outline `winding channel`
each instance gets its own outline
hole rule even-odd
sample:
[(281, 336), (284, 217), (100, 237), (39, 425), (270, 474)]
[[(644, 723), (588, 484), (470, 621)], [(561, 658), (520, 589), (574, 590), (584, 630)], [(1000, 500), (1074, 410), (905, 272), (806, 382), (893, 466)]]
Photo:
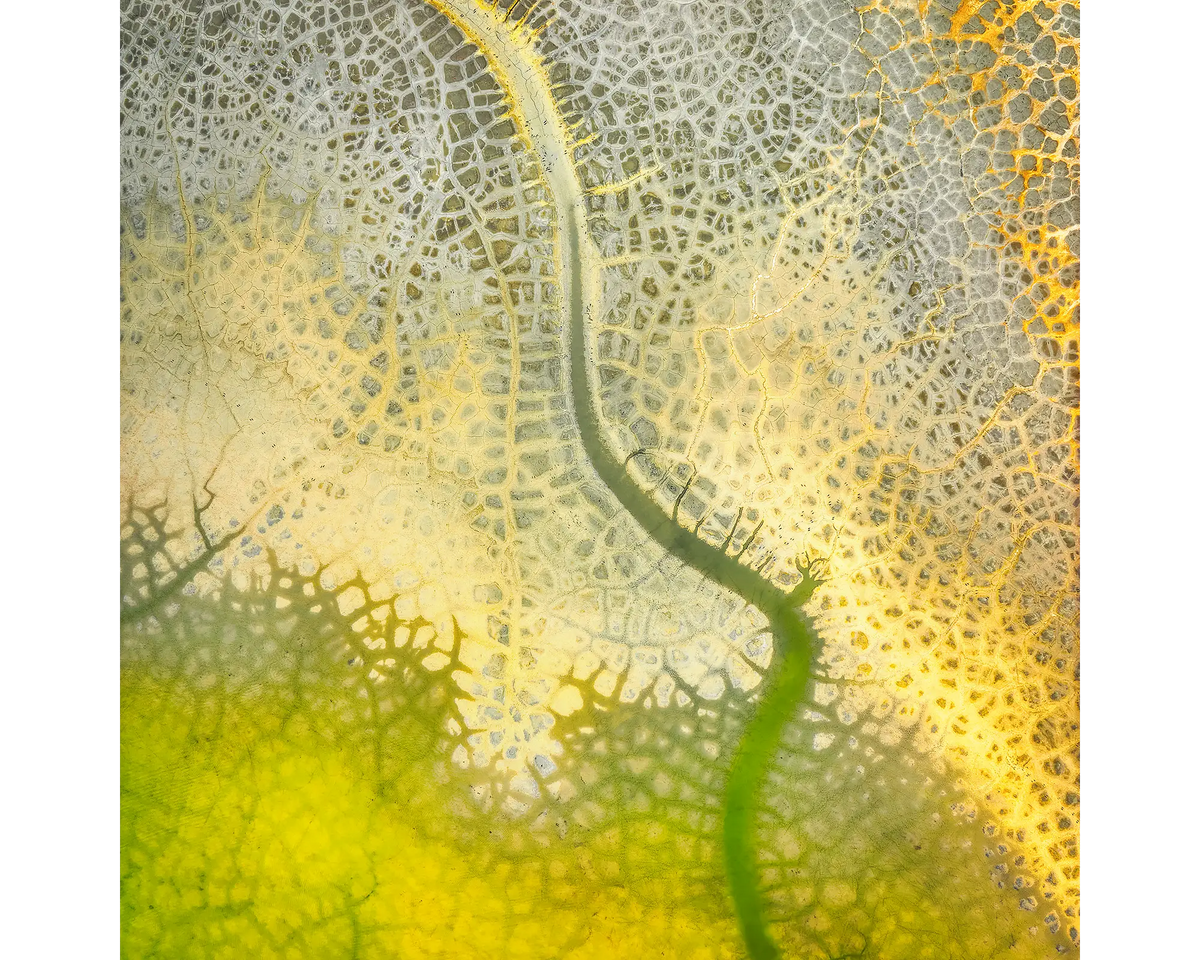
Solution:
[(594, 316), (600, 293), (598, 255), (585, 232), (585, 194), (571, 157), (574, 141), (560, 115), (531, 36), (521, 25), (508, 23), (503, 8), (487, 9), (472, 0), (425, 0), (446, 17), (486, 56), (496, 81), (505, 89), (514, 122), (536, 153), (556, 209), (562, 289), (569, 311), (568, 343), (571, 398), (585, 453), (599, 478), (644, 531), (670, 555), (765, 613), (775, 642), (772, 660), (761, 684), (757, 706), (736, 749), (729, 768), (723, 814), (723, 846), (727, 880), (746, 947), (753, 960), (771, 960), (781, 955), (767, 928), (752, 835), (755, 814), (767, 769), (778, 748), (782, 732), (807, 690), (811, 658), (819, 643), (815, 628), (803, 609), (818, 582), (807, 571), (799, 587), (786, 592), (721, 548), (708, 543), (679, 525), (640, 487), (605, 443), (600, 415), (590, 381), (587, 324)]

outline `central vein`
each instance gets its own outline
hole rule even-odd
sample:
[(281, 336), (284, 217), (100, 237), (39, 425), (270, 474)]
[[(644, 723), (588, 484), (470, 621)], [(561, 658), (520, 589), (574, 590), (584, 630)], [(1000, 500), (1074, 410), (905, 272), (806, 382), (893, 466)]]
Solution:
[(633, 478), (607, 445), (596, 400), (591, 386), (588, 330), (600, 295), (597, 256), (584, 229), (586, 206), (572, 157), (573, 141), (551, 93), (549, 80), (528, 34), (504, 21), (504, 13), (477, 5), (473, 0), (428, 0), (486, 56), (496, 79), (506, 92), (514, 122), (537, 156), (556, 211), (562, 289), (569, 313), (568, 338), (571, 398), (583, 448), (596, 474), (636, 523), (671, 556), (766, 614), (774, 639), (774, 655), (759, 692), (757, 706), (732, 758), (726, 789), (723, 834), (727, 879), (746, 946), (753, 960), (776, 958), (780, 953), (766, 928), (752, 829), (766, 772), (778, 749), (782, 731), (803, 698), (809, 679), (809, 665), (818, 641), (811, 619), (801, 611), (817, 583), (807, 573), (800, 586), (788, 593), (725, 551), (681, 527)]

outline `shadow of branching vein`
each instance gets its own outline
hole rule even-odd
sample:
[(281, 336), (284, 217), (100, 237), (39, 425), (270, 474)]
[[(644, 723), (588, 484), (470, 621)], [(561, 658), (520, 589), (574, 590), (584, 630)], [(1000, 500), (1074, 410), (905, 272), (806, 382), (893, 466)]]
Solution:
[(809, 683), (811, 662), (820, 642), (810, 617), (802, 611), (818, 583), (810, 567), (802, 567), (804, 579), (792, 592), (784, 591), (721, 547), (713, 546), (677, 524), (675, 518), (664, 516), (657, 504), (639, 487), (605, 445), (590, 385), (584, 348), (585, 320), (581, 278), (581, 234), (576, 211), (569, 211), (563, 258), (568, 258), (570, 327), (571, 392), (583, 444), (592, 465), (609, 490), (647, 533), (671, 555), (766, 614), (774, 641), (774, 656), (765, 674), (757, 706), (732, 759), (726, 788), (723, 837), (727, 877), (748, 951), (756, 960), (780, 955), (766, 928), (752, 830), (763, 781), (786, 724), (792, 719)]
[[(634, 557), (644, 547), (657, 559), (660, 550), (689, 569), (686, 580), (694, 586), (692, 573), (729, 594), (720, 600), (721, 607), (736, 606), (733, 595), (772, 639), (769, 659), (742, 659), (761, 681), (750, 697), (729, 693), (717, 705), (679, 662), (643, 659), (642, 664), (661, 664), (662, 685), (656, 684), (658, 708), (628, 709), (648, 671), (641, 670), (641, 679), (630, 679), (641, 667), (633, 665), (637, 650), (623, 650), (624, 659), (607, 661), (612, 668), (579, 705), (564, 710), (531, 696), (524, 702), (517, 684), (505, 685), (505, 654), (493, 654), (494, 667), (473, 660), (474, 654), (458, 619), (448, 616), (435, 625), (415, 615), (416, 605), (380, 595), (365, 569), (353, 581), (338, 581), (335, 587), (305, 565), (295, 566), (283, 554), (283, 539), (293, 534), (287, 528), (278, 540), (260, 540), (248, 532), (257, 522), (238, 511), (239, 520), (224, 528), (204, 525), (206, 506), (192, 505), (193, 527), (168, 531), (166, 503), (143, 510), (131, 509), (122, 528), (122, 694), (129, 696), (133, 728), (144, 735), (129, 738), (128, 810), (139, 812), (172, 797), (156, 780), (174, 782), (162, 749), (164, 704), (175, 710), (175, 699), (201, 719), (175, 722), (178, 753), (197, 769), (193, 734), (211, 719), (204, 743), (217, 743), (234, 757), (216, 756), (207, 772), (251, 773), (241, 794), (225, 786), (227, 808), (217, 809), (203, 789), (187, 797), (203, 823), (174, 846), (202, 848), (196, 837), (241, 852), (246, 828), (230, 842), (205, 833), (214, 823), (239, 823), (243, 792), (249, 809), (256, 810), (260, 797), (275, 800), (277, 822), (305, 836), (314, 815), (324, 816), (332, 835), (345, 836), (337, 850), (350, 851), (339, 871), (331, 871), (316, 853), (309, 859), (320, 888), (331, 875), (337, 894), (331, 911), (320, 923), (337, 923), (357, 956), (364, 938), (376, 937), (384, 930), (406, 937), (429, 908), (417, 909), (428, 897), (447, 901), (458, 880), (474, 883), (455, 901), (455, 915), (464, 905), (470, 913), (470, 936), (490, 943), (497, 935), (525, 937), (520, 915), (543, 897), (556, 899), (564, 910), (541, 916), (541, 933), (548, 938), (540, 946), (546, 956), (593, 956), (622, 924), (642, 924), (631, 945), (642, 950), (641, 936), (656, 937), (656, 922), (670, 925), (672, 944), (680, 955), (697, 955), (695, 943), (737, 944), (739, 935), (745, 946), (736, 953), (773, 960), (782, 956), (943, 956), (966, 959), (1007, 954), (1017, 939), (1041, 927), (1057, 932), (1055, 913), (1034, 919), (1033, 883), (1057, 883), (1052, 873), (1046, 881), (1038, 863), (1010, 850), (988, 815), (974, 807), (984, 794), (973, 786), (969, 792), (926, 748), (915, 731), (912, 705), (933, 689), (936, 682), (952, 685), (956, 676), (971, 678), (976, 663), (965, 672), (948, 672), (970, 658), (979, 644), (969, 645), (946, 664), (946, 679), (933, 672), (919, 681), (902, 708), (895, 702), (890, 677), (875, 676), (876, 659), (859, 665), (859, 675), (852, 678), (853, 663), (844, 672), (836, 645), (843, 641), (853, 621), (847, 611), (846, 626), (822, 618), (822, 637), (809, 613), (816, 586), (821, 586), (821, 563), (797, 558), (798, 582), (769, 575), (773, 558), (767, 539), (786, 532), (767, 529), (762, 521), (748, 535), (738, 535), (744, 507), (727, 527), (724, 520), (715, 524), (722, 532), (715, 536), (705, 514), (693, 526), (688, 511), (688, 494), (719, 481), (727, 464), (687, 455), (692, 474), (685, 482), (678, 472), (671, 478), (676, 486), (653, 486), (665, 478), (654, 459), (672, 449), (658, 444), (662, 420), (652, 430), (638, 432), (617, 401), (615, 414), (608, 405), (615, 392), (605, 363), (612, 360), (606, 330), (625, 321), (605, 313), (607, 285), (631, 255), (611, 243), (604, 216), (597, 212), (615, 184), (586, 186), (594, 178), (590, 151), (582, 148), (592, 139), (605, 139), (604, 129), (578, 121), (560, 76), (571, 66), (570, 54), (543, 61), (541, 53), (561, 49), (562, 36), (550, 36), (544, 45), (537, 38), (549, 19), (533, 16), (534, 1), (488, 6), (493, 0), (419, 0), (409, 5), (416, 18), (406, 24), (411, 39), (420, 29), (440, 36), (438, 48), (430, 50), (435, 73), (444, 55), (457, 61), (470, 57), (472, 71), (462, 85), (489, 103), (467, 132), (456, 132), (447, 143), (463, 146), (462, 155), (475, 158), (460, 163), (466, 177), (491, 151), (512, 152), (511, 168), (497, 180), (506, 189), (505, 174), (533, 194), (538, 219), (529, 232), (538, 259), (538, 271), (527, 265), (508, 267), (496, 250), (510, 251), (510, 241), (497, 240), (497, 249), (480, 241), (509, 319), (509, 409), (498, 416), (505, 426), (469, 424), (464, 413), (461, 427), (473, 444), (477, 438), (493, 437), (498, 452), (524, 443), (516, 414), (526, 402), (531, 409), (543, 399), (535, 391), (552, 389), (553, 439), (529, 431), (530, 444), (554, 444), (553, 458), (538, 445), (538, 457), (571, 467), (554, 481), (558, 522), (546, 540), (555, 551), (578, 547), (578, 557), (588, 541), (570, 542), (579, 494), (612, 522), (610, 533), (630, 517), (638, 529), (619, 546)], [(288, 364), (288, 383), (305, 391), (307, 413), (318, 413), (323, 419), (329, 403), (346, 401), (362, 428), (357, 437), (340, 417), (332, 424), (332, 436), (346, 444), (370, 445), (378, 425), (392, 424), (398, 436), (379, 436), (377, 445), (390, 455), (403, 441), (400, 433), (427, 413), (432, 421), (444, 409), (409, 391), (409, 376), (425, 391), (425, 370), (438, 370), (432, 361), (419, 375), (406, 368), (396, 374), (395, 398), (383, 389), (387, 366), (394, 360), (397, 368), (412, 355), (423, 338), (437, 344), (434, 360), (450, 362), (451, 350), (443, 352), (436, 323), (404, 337), (404, 352), (384, 353), (371, 360), (371, 370), (352, 385), (357, 361), (348, 361), (334, 373), (338, 361), (330, 341), (339, 326), (343, 299), (328, 307), (327, 301), (360, 281), (341, 269), (337, 244), (326, 251), (323, 239), (311, 249), (302, 235), (308, 229), (308, 216), (320, 206), (313, 192), (302, 222), (269, 237), (259, 210), (242, 233), (234, 213), (218, 220), (204, 240), (216, 252), (246, 234), (245, 249), (259, 251), (246, 258), (233, 257), (235, 269), (223, 269), (210, 296), (233, 301), (238, 311), (213, 314), (227, 334), (247, 329), (243, 345), (257, 359)], [(156, 923), (167, 911), (153, 901), (151, 881), (177, 891), (186, 885), (154, 835), (127, 858), (132, 904), (149, 904), (149, 909), (131, 912), (130, 930), (153, 930), (160, 955), (176, 955)], [(553, 725), (552, 751), (508, 755), (516, 764), (527, 764), (517, 791), (535, 802), (527, 803), (499, 784), (501, 767), (487, 743), (499, 746), (499, 730), (483, 720), (503, 706), (511, 711), (539, 705), (557, 714), (509, 715), (526, 726), (524, 741)], [(168, 230), (144, 230), (150, 263), (133, 281), (152, 320), (166, 309), (155, 302), (145, 290), (159, 288), (179, 242), (186, 242), (188, 265), (198, 258), (198, 232), (188, 216), (181, 162), (175, 180), (188, 235), (182, 241)], [(241, 288), (277, 287), (283, 317), (291, 317), (293, 294), (311, 295), (306, 302), (321, 306), (311, 312), (302, 306), (296, 328), (278, 341), (278, 355), (261, 335), (257, 320), (246, 319)], [(511, 480), (504, 480), (510, 503), (496, 525), (514, 583), (520, 583), (524, 556), (540, 551), (536, 537), (522, 520), (539, 515), (511, 505), (527, 499)], [(787, 204), (793, 218), (781, 226), (777, 251), (786, 251), (781, 270), (799, 270), (807, 261), (794, 222), (804, 195), (798, 184), (785, 185), (778, 179), (780, 202)], [(949, 335), (926, 318), (930, 332), (912, 331), (905, 320), (878, 342), (891, 359), (906, 343), (931, 351), (918, 360), (931, 366), (945, 358), (929, 345)], [(911, 450), (899, 481), (877, 463), (893, 463), (895, 450), (883, 450), (875, 441), (889, 429), (882, 413), (859, 460), (872, 462), (880, 486), (910, 482), (913, 471)], [(531, 877), (544, 867), (555, 882), (528, 881), (528, 893), (506, 886), (490, 904), (479, 894), (483, 882), (508, 883), (509, 869), (522, 864), (531, 847), (546, 855), (529, 859)], [(781, 401), (779, 420), (763, 420), (788, 438), (825, 443), (833, 429), (828, 420), (782, 417), (786, 405)], [(461, 346), (463, 326), (477, 333), (458, 310), (470, 297), (454, 286), (467, 280), (439, 280), (436, 297), (448, 318), (459, 318), (452, 334), (447, 322), (445, 340)], [(401, 825), (401, 847), (367, 846), (363, 834), (335, 832), (351, 821), (371, 827)], [(603, 590), (608, 570), (597, 567), (593, 582), (580, 576), (566, 553), (546, 554), (557, 567), (544, 569), (552, 584), (570, 574), (576, 583)], [(288, 764), (281, 764), (294, 779), (259, 785), (258, 750), (290, 750)], [(446, 913), (438, 914), (435, 929), (414, 955), (461, 955), (457, 934), (444, 934)], [(468, 202), (480, 235), (508, 233), (499, 212), (509, 208), (500, 203), (493, 210), (476, 197)], [(360, 907), (379, 889), (413, 889), (412, 900), (388, 894), (390, 903), (399, 906), (386, 917), (360, 918)], [(383, 320), (366, 330), (373, 313), (346, 330), (346, 344), (355, 353), (383, 340)], [(303, 928), (287, 916), (263, 927), (262, 936), (277, 949), (286, 949)], [(410, 218), (419, 228), (405, 234), (403, 242), (369, 236), (389, 257), (430, 225), (424, 206)], [(908, 488), (881, 499), (881, 512), (889, 523), (911, 524), (910, 506), (895, 506)], [(859, 358), (862, 372), (908, 384), (903, 363), (875, 369), (882, 361)], [(954, 310), (922, 293), (925, 274), (908, 289), (908, 301), (950, 315), (953, 330)], [(871, 269), (846, 274), (867, 299), (886, 278)], [(200, 858), (190, 899), (221, 887), (209, 877), (210, 863)], [(980, 437), (1009, 399), (1033, 390), (1033, 385), (1017, 385), (999, 401), (985, 397), (978, 402), (998, 411), (980, 427)], [(1020, 911), (1006, 911), (998, 920), (996, 889), (1021, 890)], [(487, 396), (497, 360), (489, 352), (487, 365), (470, 360), (468, 370), (482, 370), (478, 387)], [(896, 624), (905, 649), (924, 641), (916, 621)], [(527, 311), (511, 292), (517, 280), (534, 282), (534, 304)], [(954, 527), (955, 517), (940, 496), (931, 499), (939, 529)], [(813, 484), (822, 481), (815, 459), (797, 458), (798, 474)], [(891, 263), (869, 245), (855, 249), (856, 264)], [(821, 677), (813, 666), (826, 642), (833, 671), (840, 677)], [(819, 355), (841, 384), (842, 348)], [(295, 802), (296, 782), (311, 775), (312, 783), (334, 785), (329, 791), (314, 789)], [(537, 323), (538, 340), (522, 355), (521, 330), (530, 319)], [(286, 876), (299, 876), (294, 869), (300, 840), (290, 841), (283, 861)], [(275, 257), (304, 259), (295, 274), (280, 278)], [(961, 374), (955, 359), (938, 368), (938, 377), (983, 377), (976, 373)], [(327, 803), (359, 806), (352, 817), (329, 816)], [(919, 392), (919, 403), (943, 410), (937, 390)], [(931, 454), (919, 462), (943, 465), (928, 468), (935, 480), (951, 468)], [(192, 936), (187, 926), (199, 926), (191, 907), (186, 907), (179, 937)], [(937, 552), (953, 588), (949, 599), (959, 602), (956, 573)], [(444, 449), (471, 456), (454, 430)], [(460, 698), (464, 690), (473, 696), (478, 712), (469, 715)], [(394, 77), (383, 81), (386, 96), (404, 88)], [(424, 847), (413, 853), (403, 845), (420, 832)], [(869, 618), (872, 606), (859, 595), (859, 620)], [(395, 545), (418, 556), (426, 541)], [(516, 615), (513, 622), (523, 638), (536, 636)], [(506, 829), (499, 815), (522, 820), (522, 829)], [(871, 328), (862, 331), (862, 350), (875, 347)], [(781, 351), (773, 361), (780, 369), (797, 358)], [(627, 427), (637, 446), (623, 445), (617, 431)], [(395, 311), (402, 284), (392, 286), (389, 310)], [(469, 276), (466, 259), (450, 258), (463, 277)], [(875, 181), (878, 190), (900, 187), (887, 177)], [(268, 177), (259, 182), (259, 206), (268, 195)], [(402, 864), (388, 880), (376, 882), (389, 865)], [(999, 722), (983, 724), (989, 734), (1008, 731)], [(983, 513), (974, 514), (969, 543), (979, 529)], [(522, 593), (514, 587), (512, 610), (521, 610)], [(837, 309), (851, 319), (858, 312), (840, 302)], [(727, 431), (728, 419), (712, 419), (716, 431)], [(142, 829), (137, 817), (130, 817), (130, 837)], [(755, 421), (755, 440), (772, 437)], [(575, 679), (585, 680), (582, 660), (575, 663)], [(811, 302), (821, 302), (829, 289), (812, 292)], [(899, 679), (906, 662), (887, 666)], [(798, 325), (809, 322), (799, 311), (789, 314)], [(999, 754), (1017, 754), (1011, 738)], [(459, 841), (462, 849), (442, 844), (446, 835)], [(210, 18), (212, 31), (221, 26), (224, 14)], [(895, 618), (904, 617), (908, 606), (895, 604)], [(201, 340), (213, 334), (203, 324), (197, 326)], [(828, 336), (849, 337), (838, 324)], [(285, 900), (304, 887), (306, 880), (290, 888)], [(414, 324), (429, 319), (414, 307)], [(395, 944), (388, 943), (382, 955), (397, 955)], [(431, 372), (431, 392), (443, 381)], [(436, 620), (439, 608), (419, 608)], [(845, 691), (835, 696), (831, 684), (845, 684)], [(746, 686), (730, 673), (734, 691)], [(1012, 810), (997, 809), (1001, 825)], [(324, 278), (337, 276), (337, 284), (324, 288)], [(952, 701), (935, 720), (957, 709)], [(668, 435), (685, 430), (673, 420)], [(1033, 448), (1033, 439), (1023, 434), (1019, 442)], [(488, 863), (504, 867), (488, 877)], [(322, 530), (318, 521), (299, 530)], [(613, 136), (626, 136), (621, 127), (612, 126)], [(888, 397), (886, 408), (904, 410)], [(428, 291), (417, 286), (413, 302)], [(605, 891), (605, 903), (595, 896), (596, 888)], [(216, 254), (206, 254), (206, 263), (216, 264)], [(544, 210), (553, 224), (553, 245)], [(667, 594), (677, 594), (677, 587), (660, 587)], [(959, 437), (960, 424), (955, 420), (952, 437)], [(265, 270), (263, 284), (258, 284), (258, 268)], [(470, 627), (470, 641), (483, 636)], [(991, 702), (977, 710), (982, 720)], [(914, 413), (912, 431), (922, 426)], [(318, 955), (316, 942), (310, 944), (310, 955)], [(576, 5), (563, 5), (572, 18)], [(486, 517), (472, 525), (486, 529)], [(1015, 832), (1015, 842), (1025, 843), (1022, 833)], [(992, 662), (989, 653), (980, 660), (984, 666)], [(588, 634), (581, 614), (578, 629)], [(643, 924), (649, 911), (659, 915)], [(402, 215), (413, 214), (406, 201)], [(838, 702), (838, 710), (820, 705)], [(968, 403), (965, 390), (960, 390), (962, 403)], [(412, 264), (413, 277), (419, 274), (418, 264)], [(840, 201), (828, 209), (841, 212)], [(275, 334), (274, 326), (266, 325), (266, 333)], [(847, 249), (834, 254), (851, 257)]]
[(471, 0), (427, 0), (480, 49), (507, 95), (513, 118), (536, 152), (556, 207), (562, 285), (569, 315), (568, 351), (571, 399), (582, 445), (596, 475), (646, 534), (675, 559), (759, 609), (768, 619), (775, 652), (762, 684), (757, 706), (731, 761), (724, 800), (723, 841), (727, 879), (748, 951), (755, 960), (779, 957), (779, 950), (767, 930), (752, 831), (763, 783), (784, 729), (809, 686), (811, 662), (819, 647), (818, 635), (803, 609), (819, 582), (808, 564), (799, 564), (803, 579), (792, 591), (786, 591), (740, 560), (745, 546), (735, 556), (727, 552), (728, 542), (716, 547), (678, 524), (676, 515), (668, 516), (629, 474), (607, 445), (589, 374), (588, 328), (594, 314), (595, 277), (589, 275), (597, 256), (583, 227), (584, 193), (574, 168), (572, 139), (550, 91), (549, 81), (530, 36), (520, 24), (509, 24), (504, 8), (482, 9)]

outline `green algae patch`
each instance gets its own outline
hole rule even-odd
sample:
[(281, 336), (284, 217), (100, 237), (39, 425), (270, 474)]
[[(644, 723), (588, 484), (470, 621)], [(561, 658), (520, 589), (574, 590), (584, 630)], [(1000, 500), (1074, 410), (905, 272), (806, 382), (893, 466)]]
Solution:
[(190, 696), (178, 687), (127, 673), (122, 683), (122, 873), (123, 953), (128, 956), (286, 956), (301, 945), (306, 956), (354, 956), (362, 934), (362, 912), (380, 883), (375, 863), (382, 862), (381, 841), (393, 857), (413, 848), (412, 839), (394, 817), (380, 816), (376, 795), (357, 762), (348, 764), (342, 748), (317, 734), (300, 714), (289, 715), (281, 702), (225, 703), (203, 696)]
[[(370, 756), (348, 747), (346, 739), (326, 733), (284, 698), (265, 696), (240, 702), (131, 669), (122, 678), (122, 954), (129, 957), (450, 957), (487, 955), (504, 943), (503, 955), (522, 958), (641, 956), (651, 943), (666, 956), (735, 957), (736, 926), (713, 913), (713, 902), (679, 903), (666, 880), (689, 833), (662, 834), (638, 869), (623, 857), (621, 846), (598, 830), (581, 845), (545, 845), (514, 854), (504, 822), (481, 831), (456, 819), (451, 791), (430, 786), (429, 766), (381, 789)], [(629, 821), (662, 821), (662, 810), (630, 812)]]

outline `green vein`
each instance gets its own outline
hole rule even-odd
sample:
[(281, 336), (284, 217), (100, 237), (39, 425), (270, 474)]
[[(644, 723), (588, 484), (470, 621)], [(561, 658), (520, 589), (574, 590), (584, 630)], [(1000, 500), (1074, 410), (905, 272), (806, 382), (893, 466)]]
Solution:
[(715, 547), (683, 528), (642, 489), (607, 447), (589, 379), (587, 322), (595, 304), (585, 302), (584, 267), (590, 270), (586, 287), (592, 299), (599, 287), (594, 250), (587, 249), (585, 192), (574, 166), (572, 143), (531, 37), (508, 26), (495, 13), (467, 0), (427, 0), (475, 43), (508, 96), (511, 112), (530, 141), (557, 211), (561, 281), (569, 313), (568, 345), (572, 404), (584, 451), (598, 477), (637, 524), (670, 555), (763, 612), (769, 621), (774, 641), (773, 661), (762, 682), (757, 708), (731, 761), (724, 813), (724, 847), (727, 877), (742, 933), (753, 960), (769, 960), (780, 955), (767, 929), (758, 882), (758, 866), (753, 843), (753, 822), (767, 768), (777, 750), (781, 732), (804, 695), (809, 677), (809, 664), (819, 641), (811, 620), (801, 611), (818, 582), (805, 567), (800, 585), (788, 593), (725, 551), (728, 543)]
[(684, 530), (637, 484), (606, 446), (589, 381), (586, 344), (587, 310), (584, 303), (582, 277), (582, 239), (577, 204), (565, 205), (561, 252), (570, 317), (569, 342), (571, 395), (583, 446), (593, 468), (618, 501), (652, 539), (674, 557), (767, 614), (774, 640), (774, 656), (762, 684), (758, 705), (735, 752), (729, 772), (724, 809), (723, 839), (727, 878), (747, 949), (754, 960), (769, 960), (780, 955), (768, 931), (758, 884), (758, 867), (753, 840), (753, 821), (766, 771), (777, 750), (783, 728), (792, 717), (807, 688), (811, 659), (819, 641), (811, 619), (801, 611), (818, 582), (806, 568), (801, 584), (789, 594), (725, 551)]

